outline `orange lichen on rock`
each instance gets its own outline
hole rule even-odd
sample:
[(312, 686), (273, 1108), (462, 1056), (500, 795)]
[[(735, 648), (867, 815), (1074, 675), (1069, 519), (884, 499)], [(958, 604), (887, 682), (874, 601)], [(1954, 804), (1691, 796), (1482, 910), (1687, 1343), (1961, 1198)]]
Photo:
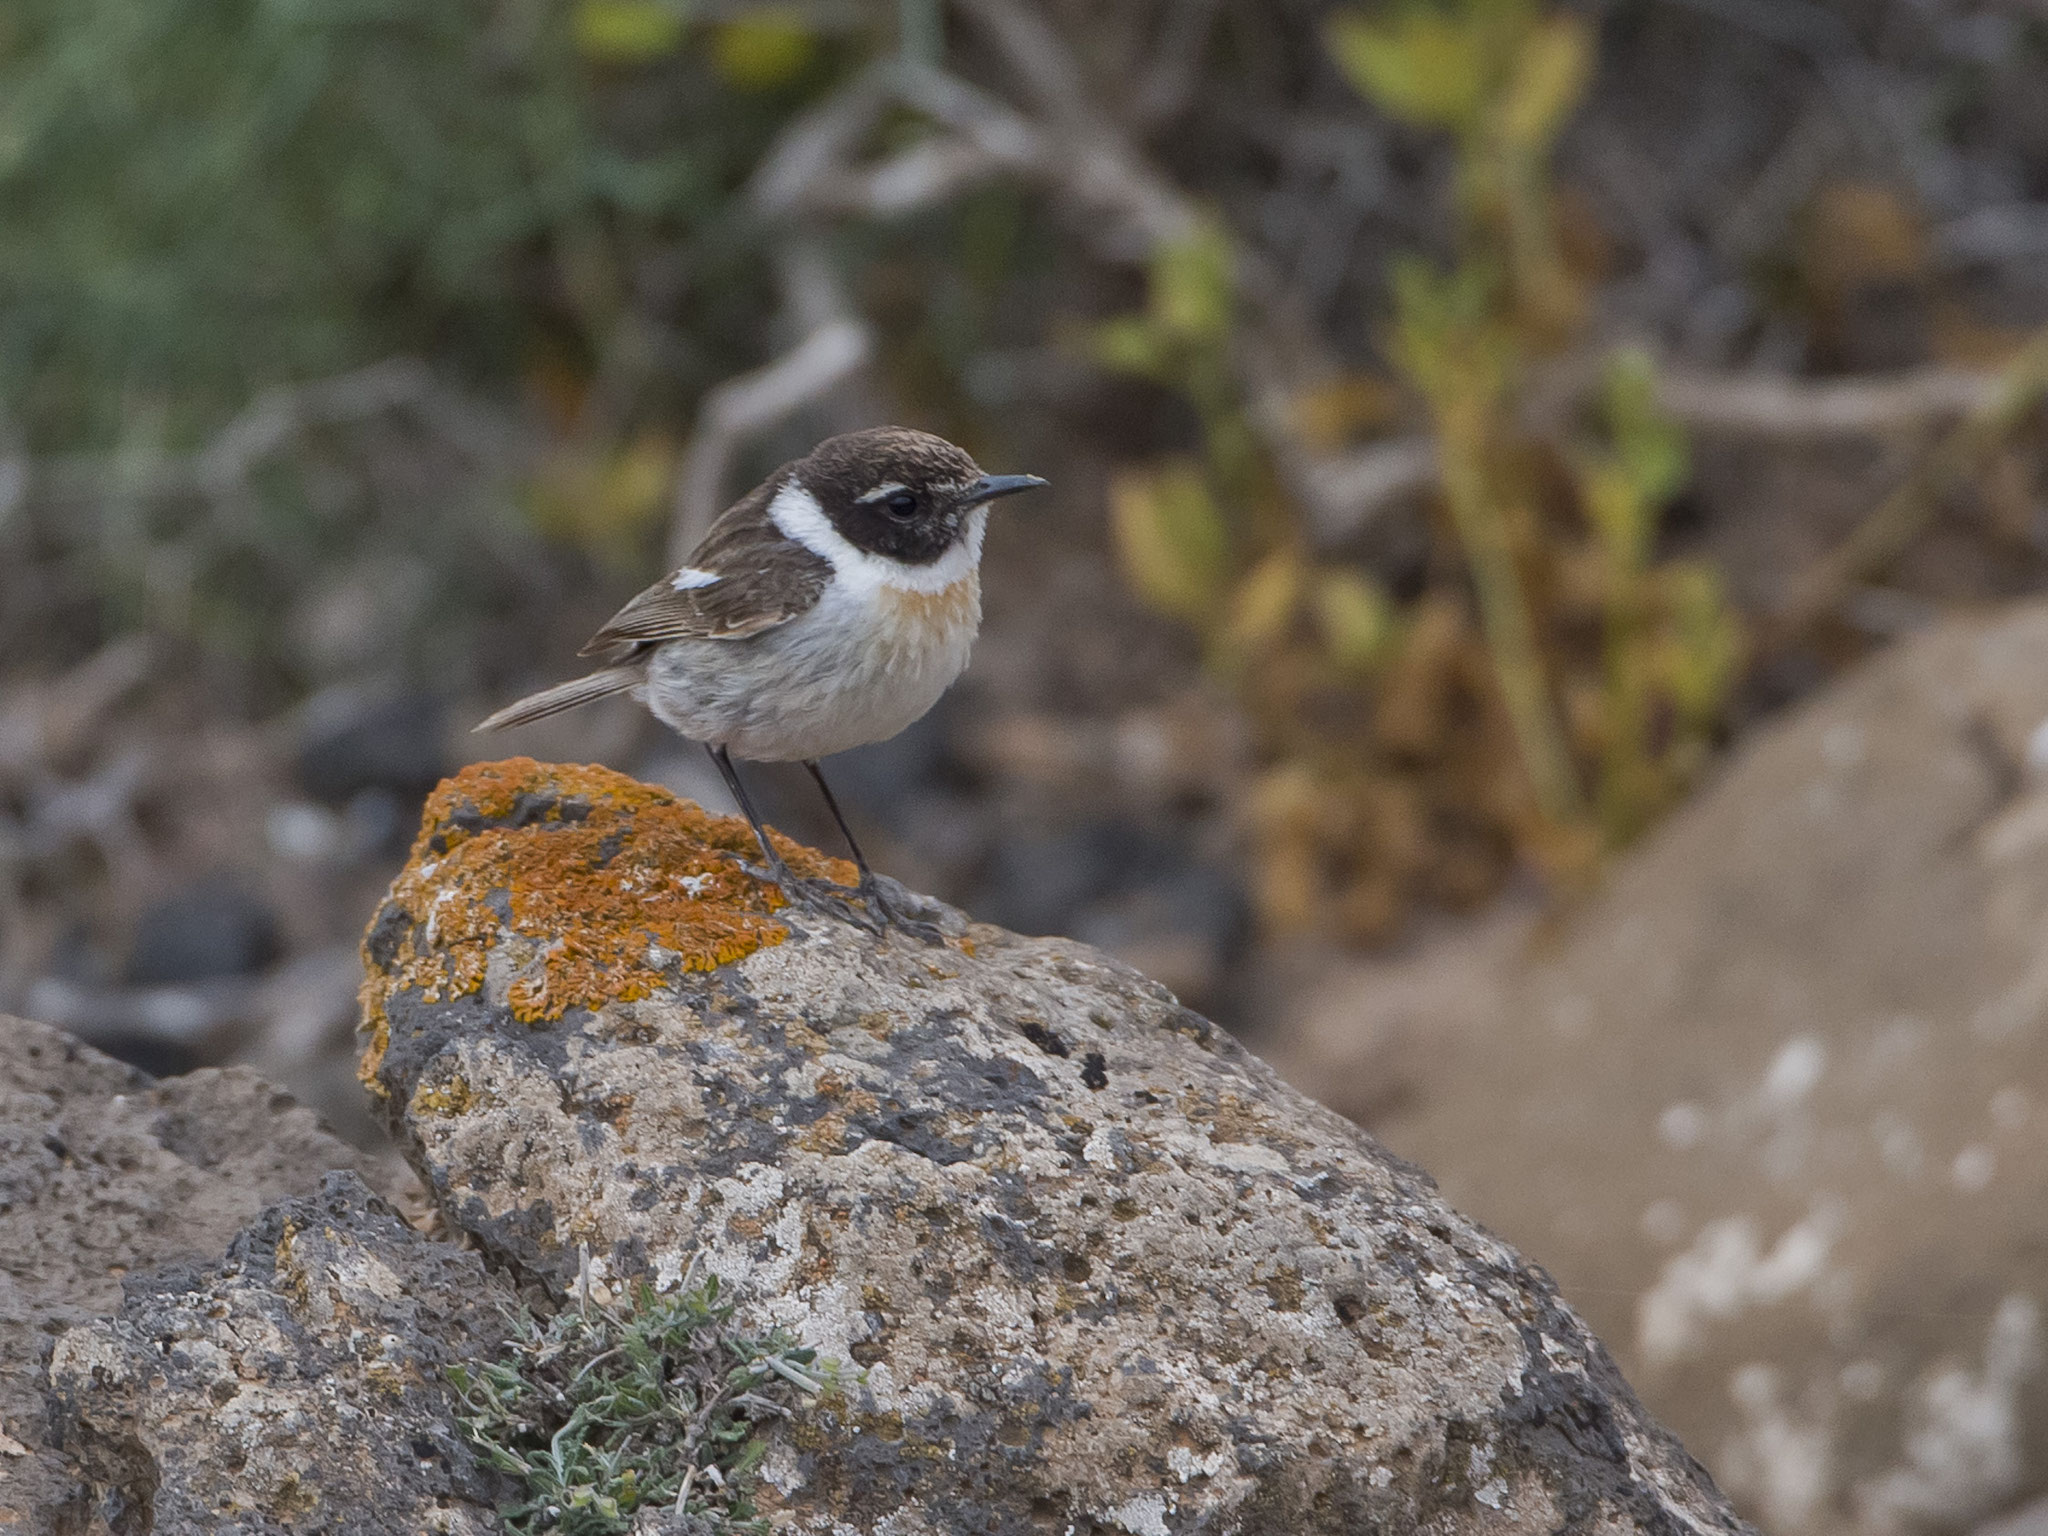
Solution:
[[(363, 1065), (366, 1082), (374, 1074), (388, 1035), (383, 1003), (395, 990), (415, 989), (432, 1002), (480, 990), (492, 950), (509, 942), (527, 954), (507, 997), (514, 1015), (530, 1024), (559, 1019), (566, 1010), (646, 997), (686, 970), (711, 970), (788, 936), (772, 913), (785, 904), (781, 892), (742, 871), (738, 858), (758, 858), (758, 846), (744, 820), (710, 815), (688, 801), (598, 766), (547, 765), (522, 758), (472, 766), (441, 784), (426, 803), (421, 833), (365, 943), (365, 1020), (373, 1036)], [(777, 835), (777, 847), (795, 873), (851, 883), (853, 867)], [(393, 935), (394, 906), (410, 923)]]

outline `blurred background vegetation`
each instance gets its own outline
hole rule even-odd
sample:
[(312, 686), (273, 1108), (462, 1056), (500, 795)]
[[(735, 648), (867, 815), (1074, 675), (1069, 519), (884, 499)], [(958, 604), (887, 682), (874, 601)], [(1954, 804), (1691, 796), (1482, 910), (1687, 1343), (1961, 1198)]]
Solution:
[[(173, 733), (269, 723), (273, 834), (386, 852), (420, 784), (463, 753), (458, 718), (567, 665), (567, 641), (694, 535), (732, 494), (825, 431), (879, 418), (911, 419), (1055, 479), (1061, 504), (996, 539), (991, 657), (940, 720), (857, 774), (856, 798), (912, 874), (1028, 926), (1074, 927), (1153, 959), (1216, 1007), (1244, 943), (1292, 935), (1380, 943), (1526, 879), (1569, 894), (1695, 782), (1730, 736), (1933, 604), (2033, 588), (2041, 576), (2037, 322), (2043, 318), (2044, 20), (2025, 5), (1723, 0), (1073, 4), (636, 1), (17, 0), (0, 18), (0, 642), (28, 715), (67, 707), (87, 721), (17, 726), (0, 1002), (53, 973), (118, 981), (143, 912), (193, 871), (247, 863), (234, 848), (175, 849), (178, 793), (138, 765), (79, 827), (39, 827), (36, 806), (112, 748), (87, 742), (134, 713)], [(1743, 481), (1757, 453), (1806, 474), (1859, 466), (1825, 511)], [(598, 746), (690, 773), (645, 730), (608, 722)]]
[[(976, 665), (927, 722), (836, 765), (844, 797), (883, 866), (992, 920), (1103, 944), (1250, 1035), (1286, 1025), (1299, 974), (1362, 952), (1458, 956), (1458, 937), (1503, 909), (1567, 912), (1762, 723), (1941, 614), (2048, 589), (2048, 13), (2037, 0), (19, 0), (15, 0), (0, 8), (0, 1008), (47, 1019), (158, 1070), (249, 1059), (369, 1138), (348, 1074), (358, 934), (439, 775), (484, 753), (604, 760), (726, 807), (700, 758), (621, 704), (480, 743), (466, 725), (521, 690), (568, 675), (579, 642), (757, 479), (829, 432), (896, 419), (954, 436), (992, 469), (1043, 473), (1054, 490), (995, 522)], [(771, 818), (823, 841), (810, 794), (761, 769)]]
[[(16, 0), (0, 24), (0, 653), (13, 680), (0, 999), (21, 1007), (39, 983), (135, 985), (138, 924), (200, 878), (275, 913), (281, 859), (346, 915), (395, 847), (420, 786), (465, 753), (461, 719), (566, 667), (572, 640), (757, 476), (826, 431), (885, 417), (916, 421), (1057, 482), (1059, 505), (998, 530), (985, 663), (934, 723), (853, 769), (855, 799), (908, 873), (1024, 926), (1073, 928), (1133, 953), (1224, 1010), (1247, 943), (1386, 943), (1516, 883), (1581, 892), (1755, 720), (1937, 605), (2035, 589), (2044, 571), (2039, 465), (2048, 23), (2028, 5), (1726, 0), (1075, 3), (638, 0)], [(606, 751), (702, 787), (674, 748), (626, 719), (541, 744)], [(296, 954), (347, 922), (279, 913), (235, 953)], [(155, 744), (240, 740), (203, 796)], [(250, 805), (204, 834), (195, 797)]]

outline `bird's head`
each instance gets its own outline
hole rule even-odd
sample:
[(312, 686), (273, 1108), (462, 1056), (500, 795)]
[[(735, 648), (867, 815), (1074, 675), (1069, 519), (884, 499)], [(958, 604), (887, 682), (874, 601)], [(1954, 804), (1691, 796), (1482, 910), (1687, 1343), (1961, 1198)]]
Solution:
[(1047, 484), (1035, 475), (986, 475), (963, 449), (935, 435), (902, 427), (879, 427), (829, 437), (793, 467), (792, 479), (811, 495), (834, 530), (857, 549), (915, 566), (931, 565), (965, 540), (973, 539), (978, 550), (979, 511), (999, 497)]

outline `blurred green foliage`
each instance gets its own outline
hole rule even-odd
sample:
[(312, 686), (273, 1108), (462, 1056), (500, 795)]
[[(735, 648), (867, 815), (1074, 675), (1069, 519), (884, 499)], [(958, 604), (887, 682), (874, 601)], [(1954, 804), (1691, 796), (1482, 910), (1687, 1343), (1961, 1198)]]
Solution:
[[(99, 633), (140, 624), (192, 640), (271, 706), (332, 671), (303, 639), (352, 604), (367, 614), (373, 655), (343, 647), (348, 663), (432, 672), (480, 662), (473, 628), (551, 579), (535, 533), (619, 562), (646, 558), (657, 536), (681, 433), (703, 390), (765, 357), (780, 296), (742, 189), (782, 126), (887, 40), (886, 30), (813, 30), (792, 10), (700, 20), (679, 0), (8, 0), (0, 19), (0, 444), (74, 473), (40, 476), (13, 533), (42, 577), (0, 594), (0, 638), (72, 654)], [(291, 427), (231, 485), (208, 480), (202, 449), (286, 388), (404, 355), (427, 360), (440, 383), (495, 402), (518, 437), (486, 462), (393, 413)]]
[(188, 440), (267, 383), (320, 375), (395, 352), (429, 352), (487, 377), (511, 377), (553, 353), (590, 370), (632, 312), (688, 326), (662, 361), (680, 388), (700, 387), (751, 356), (765, 300), (757, 234), (734, 197), (797, 95), (826, 85), (849, 50), (807, 33), (790, 16), (694, 27), (681, 6), (610, 0), (12, 0), (0, 13), (0, 397), (41, 449), (110, 444), (142, 400), (162, 411), (171, 440)]

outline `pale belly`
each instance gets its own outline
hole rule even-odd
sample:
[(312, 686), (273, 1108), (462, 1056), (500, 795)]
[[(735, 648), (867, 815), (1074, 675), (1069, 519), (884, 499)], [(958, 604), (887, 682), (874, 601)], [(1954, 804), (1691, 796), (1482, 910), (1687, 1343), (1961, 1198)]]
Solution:
[(966, 666), (980, 619), (978, 576), (972, 574), (937, 594), (886, 590), (870, 602), (859, 603), (834, 590), (799, 620), (744, 641), (673, 641), (654, 653), (644, 699), (655, 716), (686, 738), (725, 747), (742, 759), (778, 761), (818, 758), (893, 736), (927, 712)]

